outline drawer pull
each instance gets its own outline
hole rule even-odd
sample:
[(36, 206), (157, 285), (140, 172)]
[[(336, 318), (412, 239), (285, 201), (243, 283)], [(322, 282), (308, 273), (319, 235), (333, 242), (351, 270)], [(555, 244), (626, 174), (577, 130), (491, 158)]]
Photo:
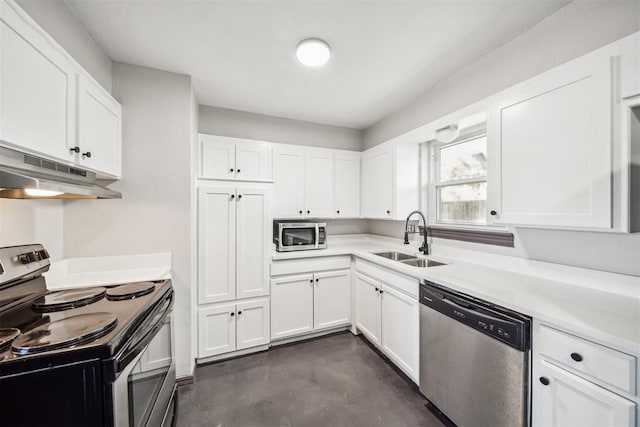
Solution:
[(540, 377), (539, 379), (541, 383), (545, 386), (549, 385), (550, 383), (549, 379), (545, 377)]
[(573, 352), (575, 353), (571, 353), (571, 355), (570, 355), (573, 360), (577, 362), (581, 362), (583, 359), (583, 358), (580, 354)]

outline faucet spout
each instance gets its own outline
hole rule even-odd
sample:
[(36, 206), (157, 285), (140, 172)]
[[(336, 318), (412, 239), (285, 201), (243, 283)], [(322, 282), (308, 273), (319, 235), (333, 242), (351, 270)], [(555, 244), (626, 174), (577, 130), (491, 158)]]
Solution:
[(429, 249), (427, 239), (427, 225), (425, 217), (423, 213), (419, 210), (415, 210), (410, 213), (407, 217), (405, 222), (404, 239), (404, 244), (409, 244), (408, 235), (409, 234), (408, 227), (408, 223), (410, 219), (414, 214), (418, 214), (422, 219), (424, 226), (424, 230), (423, 234), (424, 238), (423, 243), (419, 250), (426, 255), (430, 254), (429, 253)]

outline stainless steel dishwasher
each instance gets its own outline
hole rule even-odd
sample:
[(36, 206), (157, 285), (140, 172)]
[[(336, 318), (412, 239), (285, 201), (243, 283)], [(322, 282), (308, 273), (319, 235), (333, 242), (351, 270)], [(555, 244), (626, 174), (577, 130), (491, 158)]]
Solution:
[(459, 427), (502, 426), (528, 426), (530, 421), (529, 402), (530, 352), (530, 318), (514, 312), (456, 292), (432, 282), (421, 281), (420, 289), (420, 390), (430, 402)]

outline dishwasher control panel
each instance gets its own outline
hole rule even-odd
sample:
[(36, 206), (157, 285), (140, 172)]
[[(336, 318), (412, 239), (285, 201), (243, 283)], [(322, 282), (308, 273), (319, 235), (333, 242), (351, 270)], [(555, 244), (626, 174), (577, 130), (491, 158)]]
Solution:
[(441, 286), (424, 280), (420, 285), (420, 303), (460, 322), (480, 332), (493, 337), (498, 340), (521, 351), (529, 350), (529, 341), (530, 319), (520, 314), (462, 294), (456, 293)]

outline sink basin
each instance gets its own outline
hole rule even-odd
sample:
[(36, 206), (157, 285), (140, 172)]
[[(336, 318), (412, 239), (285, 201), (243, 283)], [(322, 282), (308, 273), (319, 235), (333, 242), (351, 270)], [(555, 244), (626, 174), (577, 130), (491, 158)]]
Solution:
[(374, 253), (374, 255), (380, 256), (391, 260), (398, 261), (414, 259), (416, 258), (415, 256), (402, 253), (398, 252), (380, 252), (378, 253)]
[(443, 265), (447, 265), (446, 264), (430, 260), (422, 259), (407, 259), (399, 262), (411, 266), (424, 268), (429, 267), (434, 267)]

